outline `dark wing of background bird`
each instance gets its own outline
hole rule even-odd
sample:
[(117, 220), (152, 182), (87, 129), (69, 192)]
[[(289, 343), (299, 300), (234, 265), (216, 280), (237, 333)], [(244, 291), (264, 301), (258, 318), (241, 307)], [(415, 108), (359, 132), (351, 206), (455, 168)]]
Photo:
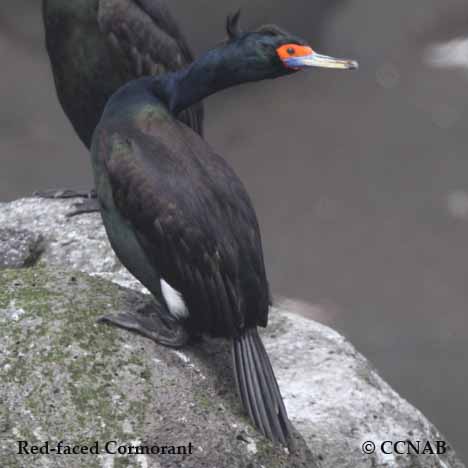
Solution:
[[(99, 0), (98, 22), (101, 30), (107, 37), (110, 43), (117, 53), (123, 53), (130, 67), (129, 76), (138, 77), (148, 75), (156, 75), (178, 70), (193, 62), (193, 55), (185, 39), (163, 0)], [(179, 118), (201, 135), (203, 134), (203, 104), (198, 104), (182, 112)]]
[(173, 119), (162, 121), (161, 126), (150, 128), (151, 136), (138, 131), (130, 132), (126, 129), (100, 130), (95, 143), (99, 145), (99, 153), (104, 159), (111, 183), (113, 199), (120, 212), (131, 224), (147, 257), (156, 265), (163, 279), (182, 294), (190, 312), (189, 327), (192, 331), (206, 332), (216, 336), (237, 336), (244, 327), (266, 325), (270, 298), (264, 266), (260, 234), (255, 213), (243, 185), (224, 160), (215, 154), (202, 139), (191, 130)]

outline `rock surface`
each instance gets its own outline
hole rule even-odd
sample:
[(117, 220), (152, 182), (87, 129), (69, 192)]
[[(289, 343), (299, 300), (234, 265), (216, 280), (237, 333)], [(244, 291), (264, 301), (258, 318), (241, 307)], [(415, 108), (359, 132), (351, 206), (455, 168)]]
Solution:
[[(243, 415), (234, 391), (227, 343), (207, 339), (180, 352), (164, 348), (136, 335), (94, 323), (99, 315), (135, 307), (148, 300), (139, 284), (123, 269), (110, 250), (98, 214), (68, 219), (64, 216), (71, 206), (71, 202), (28, 199), (0, 205), (0, 226), (10, 232), (22, 232), (19, 250), (10, 237), (8, 249), (37, 252), (36, 256), (16, 256), (14, 267), (34, 267), (0, 272), (0, 443), (2, 466), (32, 466), (29, 459), (14, 454), (17, 440), (65, 440), (70, 443), (116, 440), (120, 443), (171, 445), (194, 444), (194, 454), (186, 457), (133, 455), (126, 458), (109, 455), (43, 456), (34, 460), (34, 466), (105, 467), (230, 467), (319, 466), (323, 468), (419, 468), (460, 468), (464, 466), (450, 447), (445, 455), (385, 455), (379, 449), (372, 455), (363, 454), (361, 447), (368, 440), (379, 446), (383, 441), (436, 441), (445, 439), (422, 414), (394, 392), (378, 375), (369, 363), (341, 336), (329, 328), (283, 310), (273, 309), (269, 326), (263, 335), (278, 378), (289, 414), (314, 456), (297, 440), (297, 451), (291, 454), (275, 449), (252, 429)], [(126, 290), (106, 280), (131, 288)]]
[[(31, 268), (27, 270), (3, 270), (0, 274), (0, 325), (3, 331), (0, 340), (1, 357), (0, 370), (1, 404), (3, 417), (0, 444), (3, 466), (100, 467), (116, 466), (177, 467), (237, 467), (258, 466), (302, 468), (316, 466), (304, 443), (298, 440), (298, 450), (291, 455), (264, 440), (249, 426), (234, 392), (235, 387), (230, 369), (229, 346), (219, 341), (194, 345), (183, 353), (159, 346), (139, 336), (96, 323), (97, 316), (115, 311), (126, 311), (144, 304), (149, 298), (108, 282), (77, 272), (40, 268)], [(102, 450), (108, 441), (118, 442), (109, 446), (111, 452), (121, 445), (186, 446), (193, 444), (192, 455), (131, 455), (114, 460), (113, 454), (92, 455), (86, 454), (70, 457), (57, 455), (34, 457), (16, 454), (19, 439), (33, 443), (64, 440), (69, 444), (93, 445), (96, 440)]]
[(19, 268), (31, 266), (37, 261), (42, 252), (42, 236), (29, 230), (24, 230), (6, 229), (0, 228), (0, 268)]

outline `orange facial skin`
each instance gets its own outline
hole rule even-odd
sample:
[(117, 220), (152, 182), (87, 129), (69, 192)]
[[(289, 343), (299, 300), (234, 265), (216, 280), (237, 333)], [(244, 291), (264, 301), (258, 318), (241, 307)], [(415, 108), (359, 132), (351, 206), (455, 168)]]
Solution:
[(314, 53), (311, 47), (290, 43), (292, 44), (286, 44), (282, 46), (277, 49), (277, 53), (280, 59), (283, 61), (286, 59), (293, 57), (302, 57), (310, 55)]

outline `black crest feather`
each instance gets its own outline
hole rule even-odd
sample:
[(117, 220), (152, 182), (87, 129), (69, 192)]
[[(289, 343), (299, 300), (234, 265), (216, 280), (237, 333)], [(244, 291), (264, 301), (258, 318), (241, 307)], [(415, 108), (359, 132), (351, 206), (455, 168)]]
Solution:
[(242, 35), (242, 31), (240, 25), (240, 18), (241, 10), (237, 10), (234, 14), (232, 14), (227, 17), (226, 26), (227, 32), (229, 39), (235, 39), (241, 36)]

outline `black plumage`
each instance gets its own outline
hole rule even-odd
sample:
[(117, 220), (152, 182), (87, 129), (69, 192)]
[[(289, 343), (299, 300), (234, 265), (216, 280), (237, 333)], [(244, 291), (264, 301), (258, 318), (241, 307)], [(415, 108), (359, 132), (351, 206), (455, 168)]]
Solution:
[[(256, 326), (266, 326), (270, 302), (270, 294), (265, 271), (260, 232), (254, 208), (242, 183), (224, 159), (215, 153), (202, 137), (176, 118), (178, 114), (211, 94), (233, 85), (291, 74), (318, 61), (341, 68), (353, 68), (356, 64), (314, 54), (303, 41), (275, 27), (265, 27), (245, 34), (239, 28), (238, 15), (228, 19), (228, 40), (182, 70), (156, 77), (141, 78), (124, 86), (110, 99), (93, 137), (92, 157), (96, 186), (104, 224), (113, 248), (122, 262), (154, 295), (162, 321), (170, 326), (181, 326), (190, 334), (205, 334), (231, 339), (235, 374), (241, 400), (257, 428), (273, 441), (287, 444), (290, 425), (273, 371)], [(176, 317), (162, 289), (162, 280), (180, 293), (188, 309), (187, 315)], [(148, 320), (141, 321), (136, 312), (134, 317), (106, 318), (116, 324), (148, 334)], [(283, 56), (283, 46), (297, 50), (295, 61)], [(173, 344), (182, 345), (178, 338)]]
[[(261, 246), (260, 233), (254, 210), (244, 187), (230, 167), (193, 131), (173, 118), (155, 98), (150, 95), (142, 96), (141, 107), (137, 104), (132, 121), (122, 118), (120, 99), (115, 115), (112, 102), (107, 110), (112, 116), (105, 124), (105, 131), (100, 125), (93, 151), (99, 153), (97, 187), (99, 195), (104, 179), (109, 181), (115, 207), (111, 207), (103, 199), (102, 208), (104, 218), (110, 209), (116, 209), (130, 223), (148, 259), (153, 259), (161, 275), (172, 287), (181, 292), (190, 310), (188, 325), (191, 330), (208, 333), (215, 336), (234, 336), (247, 326), (266, 325), (269, 297)], [(126, 87), (133, 101), (135, 87), (138, 94), (141, 81)], [(152, 106), (158, 114), (150, 114)]]
[[(155, 76), (183, 68), (194, 60), (191, 50), (164, 2), (159, 0), (43, 0), (43, 19), (45, 28), (46, 46), (51, 64), (58, 97), (64, 111), (82, 142), (89, 148), (92, 136), (110, 96), (130, 80), (149, 75)], [(199, 103), (195, 108), (186, 110), (178, 117), (198, 133), (203, 133), (203, 108)]]
[[(123, 85), (131, 80), (147, 75), (156, 76), (181, 69), (193, 61), (193, 54), (163, 0), (43, 0), (42, 7), (47, 51), (50, 59), (57, 93), (61, 105), (77, 134), (86, 147), (90, 148), (92, 135), (98, 123), (108, 99)], [(92, 199), (76, 204), (67, 217), (99, 210), (94, 191), (82, 192), (71, 190), (48, 190), (34, 193), (38, 196), (49, 198), (64, 198), (83, 197)], [(199, 134), (203, 134), (203, 106), (198, 102), (194, 107), (183, 111), (177, 117)]]

